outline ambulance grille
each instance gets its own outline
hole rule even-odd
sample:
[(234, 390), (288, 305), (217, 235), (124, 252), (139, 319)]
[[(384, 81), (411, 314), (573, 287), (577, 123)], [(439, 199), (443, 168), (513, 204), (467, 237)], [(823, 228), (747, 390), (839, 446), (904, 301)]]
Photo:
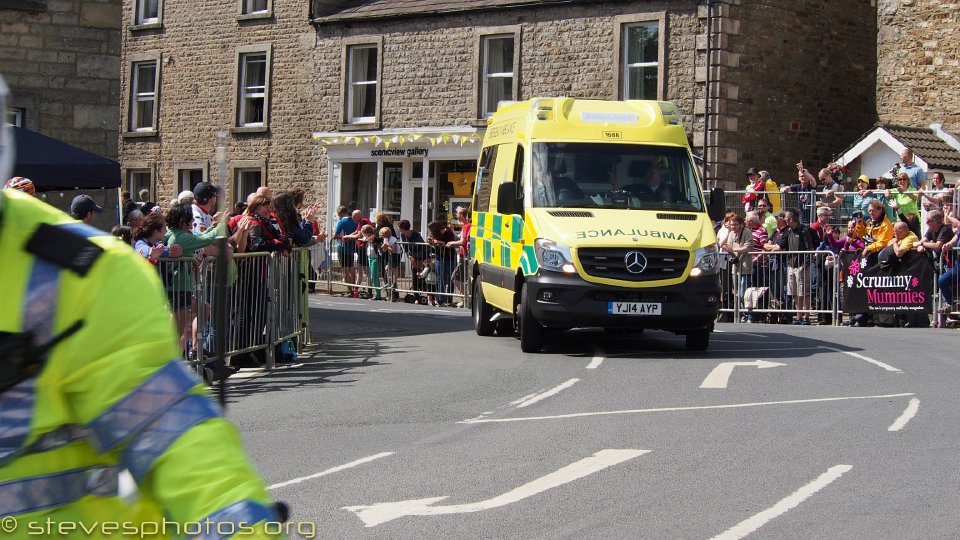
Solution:
[(697, 220), (697, 216), (693, 214), (662, 213), (658, 213), (656, 218), (663, 220), (674, 220), (689, 221), (693, 221)]
[(592, 212), (584, 211), (564, 211), (549, 211), (548, 214), (555, 217), (587, 218), (591, 218), (595, 216)]
[[(585, 273), (593, 277), (638, 282), (671, 279), (682, 276), (689, 259), (689, 253), (682, 250), (644, 248), (639, 249), (621, 248), (581, 248), (576, 252)], [(645, 269), (639, 274), (628, 271), (626, 261), (626, 255), (635, 251), (642, 253), (647, 262)]]

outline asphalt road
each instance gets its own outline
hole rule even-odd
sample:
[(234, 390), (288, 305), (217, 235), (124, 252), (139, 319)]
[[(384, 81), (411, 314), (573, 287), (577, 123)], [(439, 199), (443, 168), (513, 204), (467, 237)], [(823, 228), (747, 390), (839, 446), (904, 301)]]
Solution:
[(315, 345), (299, 364), (267, 373), (244, 371), (230, 380), (228, 416), (237, 424), (250, 454), (275, 496), (293, 507), (292, 532), (320, 538), (692, 538), (960, 538), (960, 421), (957, 386), (957, 333), (950, 330), (719, 325), (707, 353), (686, 353), (682, 337), (661, 332), (627, 335), (581, 330), (551, 336), (543, 354), (524, 355), (513, 337), (479, 337), (474, 333), (468, 311), (318, 296), (311, 299)]

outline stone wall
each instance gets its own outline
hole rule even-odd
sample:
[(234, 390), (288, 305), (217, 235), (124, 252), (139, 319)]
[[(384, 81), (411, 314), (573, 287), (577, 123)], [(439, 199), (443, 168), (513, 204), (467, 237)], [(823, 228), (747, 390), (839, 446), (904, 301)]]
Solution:
[(120, 95), (120, 0), (50, 0), (28, 4), (38, 10), (25, 10), (0, 7), (0, 70), (11, 89), (11, 98), (8, 106), (24, 110), (24, 127), (111, 159), (117, 159), (118, 110)]
[[(122, 132), (120, 146), (123, 168), (146, 166), (155, 174), (156, 197), (158, 201), (167, 201), (176, 196), (174, 164), (182, 162), (204, 162), (211, 182), (220, 183), (216, 149), (218, 132), (228, 132), (227, 158), (233, 166), (265, 161), (267, 184), (281, 188), (302, 187), (311, 192), (307, 202), (322, 202), (326, 192), (326, 177), (319, 173), (319, 144), (310, 138), (328, 101), (314, 91), (314, 80), (325, 78), (330, 67), (316, 64), (316, 35), (308, 21), (308, 2), (273, 1), (272, 17), (240, 21), (237, 0), (209, 0), (202, 2), (165, 2), (160, 29), (130, 30), (132, 15), (131, 0), (123, 0), (123, 33), (124, 49), (122, 82), (125, 97), (128, 93), (130, 56), (148, 53), (161, 55), (161, 68), (158, 129), (155, 136), (135, 137)], [(234, 133), (238, 46), (271, 44), (272, 68), (270, 78), (269, 130), (261, 133)], [(225, 183), (233, 190), (232, 171)]]
[(877, 106), (881, 121), (908, 126), (924, 127), (934, 123), (942, 123), (945, 130), (956, 136), (960, 134), (960, 72), (960, 41), (956, 37), (960, 27), (960, 5), (950, 0), (879, 0), (878, 7), (879, 12)]
[(787, 3), (768, 0), (734, 0), (730, 6), (720, 5), (716, 43), (722, 48), (717, 54), (719, 85), (715, 87), (715, 109), (720, 115), (711, 123), (718, 148), (710, 160), (718, 162), (717, 178), (728, 187), (744, 188), (746, 169), (753, 166), (770, 170), (777, 182), (796, 182), (796, 163), (802, 158), (811, 169), (822, 167), (845, 149), (876, 122), (874, 103), (876, 60), (875, 44), (876, 10), (865, 0), (826, 2), (819, 0), (797, 0)]
[[(695, 2), (654, 2), (624, 1), (505, 10), (378, 22), (372, 25), (353, 21), (346, 30), (343, 25), (319, 25), (319, 45), (330, 76), (321, 82), (320, 94), (341, 101), (340, 58), (344, 38), (358, 36), (383, 36), (383, 55), (382, 124), (384, 128), (439, 125), (463, 125), (477, 120), (475, 89), (477, 85), (479, 36), (495, 28), (520, 26), (520, 98), (561, 95), (593, 99), (616, 99), (614, 78), (617, 46), (614, 42), (615, 16), (666, 11), (669, 40), (666, 73), (667, 80), (665, 98), (677, 102), (688, 130), (693, 132), (695, 99), (702, 96), (702, 90), (693, 81), (696, 35), (700, 31)], [(323, 112), (323, 130), (334, 130), (339, 120), (339, 107), (326, 107)]]
[[(704, 31), (697, 14), (697, 1), (624, 1), (571, 4), (388, 20), (373, 23), (319, 24), (316, 62), (322, 75), (314, 79), (316, 94), (328, 104), (320, 109), (319, 131), (335, 131), (341, 122), (342, 82), (340, 63), (346, 39), (383, 38), (382, 128), (464, 125), (479, 125), (476, 89), (478, 85), (480, 35), (519, 27), (519, 99), (561, 95), (589, 99), (616, 99), (616, 59), (619, 45), (615, 42), (616, 16), (666, 12), (667, 38), (664, 99), (676, 102), (691, 141), (697, 131), (702, 131), (702, 117), (695, 114), (696, 103), (703, 100), (703, 85), (694, 80), (697, 57), (697, 35)], [(323, 159), (321, 177), (325, 177), (326, 163)]]
[[(228, 159), (266, 162), (268, 183), (281, 189), (300, 185), (309, 191), (311, 200), (326, 203), (327, 164), (321, 143), (309, 139), (312, 131), (336, 131), (342, 127), (342, 56), (346, 42), (382, 40), (381, 129), (481, 124), (477, 117), (478, 37), (492, 29), (519, 29), (519, 99), (549, 94), (601, 99), (616, 99), (617, 16), (665, 12), (667, 35), (664, 98), (676, 102), (696, 153), (702, 148), (706, 70), (706, 2), (689, 0), (575, 2), (502, 10), (309, 25), (309, 2), (273, 2), (273, 16), (263, 20), (237, 21), (237, 0), (207, 0), (196, 4), (166, 3), (162, 30), (129, 31), (131, 0), (124, 0), (124, 89), (130, 55), (154, 52), (163, 55), (158, 135), (144, 138), (120, 137), (124, 166), (147, 164), (156, 171), (159, 201), (174, 196), (174, 162), (205, 162), (212, 180), (216, 180), (215, 133), (229, 130), (234, 120), (237, 46), (272, 43), (270, 127), (267, 133), (229, 134)], [(794, 163), (802, 157), (814, 168), (825, 164), (875, 123), (876, 53), (876, 13), (867, 0), (835, 2), (797, 0), (787, 5), (769, 0), (716, 2), (708, 158), (715, 164), (707, 176), (727, 187), (742, 187), (744, 170), (751, 165), (770, 169), (779, 181), (795, 179)]]

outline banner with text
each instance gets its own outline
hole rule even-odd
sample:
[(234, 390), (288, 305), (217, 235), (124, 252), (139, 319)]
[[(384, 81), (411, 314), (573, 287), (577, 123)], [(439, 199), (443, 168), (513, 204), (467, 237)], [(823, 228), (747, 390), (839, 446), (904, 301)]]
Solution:
[(902, 261), (886, 269), (877, 264), (867, 267), (865, 259), (847, 254), (841, 258), (846, 291), (843, 311), (849, 313), (931, 313), (933, 301), (933, 268), (928, 258), (916, 252), (911, 252)]

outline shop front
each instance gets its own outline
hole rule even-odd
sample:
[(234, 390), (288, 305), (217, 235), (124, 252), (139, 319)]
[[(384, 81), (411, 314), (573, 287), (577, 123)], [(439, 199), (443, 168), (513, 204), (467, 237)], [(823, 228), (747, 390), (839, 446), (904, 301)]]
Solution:
[(413, 228), (426, 236), (426, 225), (435, 220), (446, 220), (458, 231), (461, 225), (455, 221), (457, 206), (469, 206), (476, 175), (476, 168), (483, 132), (471, 127), (452, 127), (387, 130), (372, 132), (344, 132), (314, 133), (313, 137), (325, 147), (328, 161), (327, 225), (330, 230), (336, 222), (336, 208), (341, 205), (360, 210), (372, 220), (377, 212), (383, 212), (395, 222), (401, 219), (409, 219)]

